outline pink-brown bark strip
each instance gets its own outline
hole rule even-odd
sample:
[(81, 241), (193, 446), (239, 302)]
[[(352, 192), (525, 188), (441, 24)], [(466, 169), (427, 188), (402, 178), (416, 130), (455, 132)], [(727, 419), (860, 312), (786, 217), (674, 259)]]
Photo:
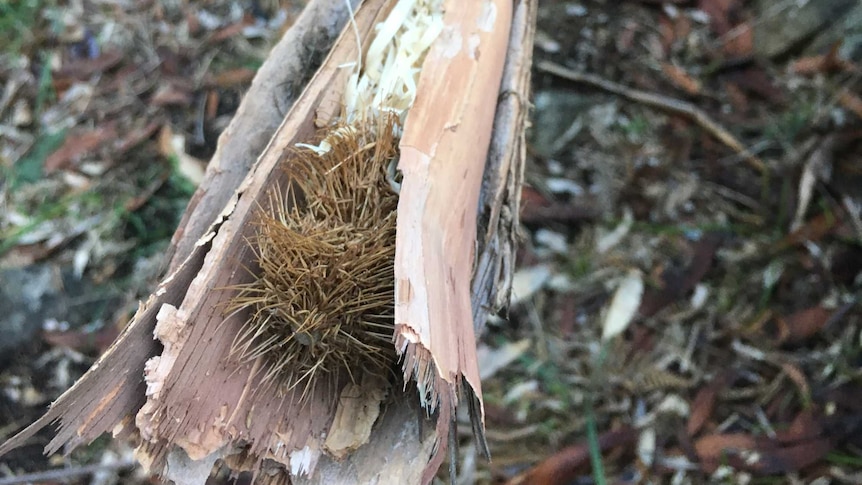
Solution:
[[(404, 355), (404, 377), (416, 379), (423, 405), (440, 413), (437, 426), (441, 452), (444, 448), (451, 419), (463, 377), (476, 397), (481, 396), (471, 304), (471, 285), (476, 239), (476, 213), (504, 63), (506, 58), (512, 15), (512, 0), (484, 0), (468, 2), (449, 0), (445, 2), (444, 29), (424, 61), (414, 104), (407, 117), (401, 143), (399, 167), (403, 174), (398, 212), (395, 271), (396, 286), (395, 331), (396, 350)], [(482, 407), (480, 399), (477, 419), (482, 422)]]

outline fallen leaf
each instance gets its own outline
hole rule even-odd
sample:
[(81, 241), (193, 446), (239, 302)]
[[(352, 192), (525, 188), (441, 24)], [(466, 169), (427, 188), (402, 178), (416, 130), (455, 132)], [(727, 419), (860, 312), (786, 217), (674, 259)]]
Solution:
[[(554, 454), (527, 471), (516, 476), (505, 483), (509, 485), (564, 485), (570, 483), (577, 477), (578, 473), (584, 471), (589, 463), (589, 444), (583, 443), (568, 447)], [(639, 435), (637, 430), (630, 428), (624, 428), (619, 430), (608, 432), (602, 435), (598, 439), (599, 448), (604, 451), (636, 442)]]
[(182, 86), (172, 83), (160, 86), (150, 100), (150, 104), (155, 107), (174, 106), (188, 106), (193, 101), (193, 94), (191, 88), (187, 86)]
[(810, 241), (815, 242), (819, 241), (833, 231), (841, 222), (841, 213), (838, 211), (830, 213), (821, 213), (805, 222), (802, 226), (793, 231), (781, 240), (778, 245), (778, 249), (780, 250), (790, 246), (796, 246), (804, 244)]
[(756, 440), (751, 434), (714, 434), (705, 436), (697, 440), (694, 445), (695, 450), (703, 468), (707, 473), (711, 473), (721, 464), (725, 462), (728, 454), (754, 449), (756, 445)]
[(511, 290), (512, 295), (511, 300), (511, 305), (515, 305), (519, 303), (527, 300), (540, 289), (542, 288), (552, 275), (552, 271), (548, 265), (538, 265), (520, 269), (514, 273)]
[(838, 99), (839, 104), (846, 109), (854, 113), (857, 117), (862, 118), (862, 98), (845, 88), (842, 91)]
[(776, 322), (778, 326), (778, 335), (777, 339), (779, 344), (797, 344), (806, 340), (815, 335), (824, 328), (832, 315), (832, 311), (826, 309), (819, 305), (817, 306), (804, 309), (785, 317), (780, 316), (776, 317)]
[(214, 89), (207, 92), (205, 112), (205, 119), (210, 120), (214, 119), (218, 113), (218, 108), (220, 100), (219, 92)]
[(145, 126), (136, 128), (126, 134), (119, 142), (114, 155), (120, 155), (125, 153), (132, 148), (151, 137), (158, 129), (161, 123), (160, 121), (154, 121), (149, 123)]
[(176, 160), (176, 169), (181, 175), (196, 186), (202, 181), (205, 173), (207, 163), (190, 155), (185, 152), (185, 137), (182, 135), (175, 135), (168, 124), (164, 124), (159, 134), (159, 150), (162, 155), (170, 159)]
[(692, 22), (691, 18), (687, 15), (678, 15), (674, 20), (673, 25), (676, 39), (687, 40), (692, 31)]
[(697, 4), (698, 9), (706, 13), (709, 18), (710, 26), (714, 33), (720, 36), (725, 34), (731, 29), (731, 25), (730, 17), (732, 12), (736, 12), (739, 6), (737, 0), (699, 0)]
[(749, 105), (748, 97), (743, 90), (738, 87), (737, 85), (731, 82), (726, 81), (722, 83), (724, 91), (735, 112), (743, 114), (747, 112)]
[(573, 223), (594, 220), (599, 217), (600, 212), (596, 203), (592, 197), (583, 197), (569, 203), (562, 203), (549, 200), (535, 189), (525, 186), (522, 190), (522, 199), (520, 220), (526, 224), (544, 224), (550, 222)]
[(766, 100), (772, 104), (780, 105), (784, 103), (784, 94), (778, 86), (774, 83), (772, 78), (762, 66), (755, 65), (740, 69), (735, 70), (727, 74), (727, 79), (745, 93), (754, 95)]
[(792, 230), (801, 226), (813, 198), (815, 185), (820, 181), (828, 180), (832, 175), (837, 142), (837, 136), (831, 134), (822, 138), (819, 142), (811, 142), (815, 145), (806, 159), (800, 179), (797, 200), (797, 208), (791, 226)]
[(601, 228), (597, 229), (596, 244), (596, 250), (599, 254), (603, 254), (619, 244), (625, 237), (629, 233), (634, 222), (632, 211), (627, 208), (624, 211), (622, 221), (612, 230), (606, 231)]
[(803, 403), (807, 404), (811, 402), (811, 396), (810, 387), (803, 371), (799, 369), (796, 365), (789, 362), (785, 362), (781, 364), (782, 369), (787, 376), (796, 384), (798, 391), (801, 396)]
[(771, 475), (788, 473), (800, 470), (819, 461), (833, 449), (832, 443), (826, 437), (805, 442), (797, 445), (769, 450), (757, 450), (757, 460), (747, 468), (761, 475)]
[(635, 269), (631, 269), (617, 288), (612, 299), (610, 306), (603, 322), (602, 335), (602, 339), (606, 341), (622, 333), (628, 326), (636, 315), (642, 299), (644, 289), (644, 285), (641, 272)]
[(212, 45), (241, 34), (246, 27), (253, 24), (254, 20), (250, 17), (246, 16), (242, 20), (216, 30), (207, 40), (207, 44)]
[(694, 436), (704, 425), (712, 414), (718, 392), (730, 383), (730, 374), (726, 373), (710, 381), (709, 384), (701, 388), (696, 395), (690, 406), (691, 411), (689, 417), (686, 427), (686, 433), (690, 436)]
[(221, 72), (213, 77), (212, 84), (218, 87), (224, 88), (228, 88), (249, 83), (256, 74), (256, 70), (245, 68), (238, 68)]
[(51, 255), (55, 248), (41, 243), (35, 243), (33, 244), (19, 244), (5, 251), (0, 259), (0, 264), (4, 267), (21, 267), (31, 265)]
[(77, 59), (66, 64), (58, 71), (52, 75), (54, 82), (68, 82), (69, 79), (78, 80), (85, 80), (95, 74), (102, 73), (110, 69), (119, 63), (123, 59), (124, 53), (118, 50), (105, 51), (99, 56), (93, 59), (85, 58)]
[(858, 70), (852, 62), (843, 59), (839, 56), (841, 41), (834, 43), (827, 54), (804, 57), (796, 60), (789, 67), (790, 72), (803, 75), (808, 75), (818, 73), (828, 73), (844, 71), (854, 72)]
[(639, 312), (643, 317), (651, 317), (666, 306), (682, 298), (700, 282), (712, 266), (714, 256), (721, 243), (722, 238), (717, 234), (706, 234), (692, 246), (694, 254), (688, 267), (684, 269), (661, 269), (660, 283), (657, 288), (650, 288), (645, 292)]
[(480, 346), (477, 350), (477, 357), (479, 361), (480, 371), (480, 378), (484, 380), (492, 377), (500, 370), (504, 368), (522, 356), (530, 346), (530, 339), (523, 339), (516, 342), (509, 342), (498, 348), (492, 349), (486, 345)]
[(777, 430), (775, 439), (780, 443), (785, 444), (792, 444), (821, 437), (823, 432), (823, 428), (811, 410), (804, 410), (798, 414), (786, 429)]
[(81, 330), (61, 331), (43, 331), (42, 336), (43, 340), (53, 346), (58, 347), (65, 347), (85, 354), (94, 353), (98, 354), (107, 349), (120, 333), (119, 328), (114, 325), (106, 325), (94, 333)]
[(110, 140), (116, 139), (117, 135), (116, 126), (114, 122), (109, 122), (94, 129), (86, 131), (81, 131), (77, 133), (71, 133), (66, 138), (63, 144), (46, 159), (44, 165), (44, 174), (50, 174), (58, 170), (65, 169), (81, 161), (85, 156), (89, 155), (104, 143)]
[(733, 29), (724, 35), (724, 42), (722, 46), (722, 50), (727, 57), (736, 59), (743, 58), (747, 58), (752, 55), (754, 48), (754, 30), (750, 23), (746, 22), (735, 26), (734, 25)]
[[(670, 54), (672, 45), (676, 39), (675, 31), (673, 27), (673, 21), (665, 15), (662, 15), (659, 19), (658, 28), (658, 32), (661, 39), (662, 48), (665, 55), (666, 56)], [(634, 36), (632, 32), (632, 42)]]
[(637, 455), (642, 464), (648, 467), (652, 467), (654, 461), (656, 449), (656, 429), (653, 427), (649, 427), (642, 429), (637, 446)]

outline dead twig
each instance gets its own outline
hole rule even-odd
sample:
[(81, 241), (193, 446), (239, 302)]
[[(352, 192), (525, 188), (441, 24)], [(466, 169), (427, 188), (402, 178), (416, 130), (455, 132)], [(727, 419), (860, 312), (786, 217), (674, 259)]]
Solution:
[(680, 100), (627, 87), (596, 75), (574, 71), (558, 64), (547, 61), (542, 61), (537, 64), (538, 70), (575, 82), (589, 85), (645, 105), (683, 116), (695, 122), (703, 129), (727, 146), (740, 154), (748, 164), (762, 173), (766, 173), (767, 169), (763, 161), (753, 154), (727, 130), (711, 119), (708, 114), (694, 105)]
[(57, 469), (14, 476), (0, 478), (0, 485), (15, 485), (28, 483), (59, 482), (65, 481), (77, 477), (89, 475), (102, 471), (116, 471), (131, 468), (135, 466), (136, 462), (132, 460), (112, 463), (96, 464)]

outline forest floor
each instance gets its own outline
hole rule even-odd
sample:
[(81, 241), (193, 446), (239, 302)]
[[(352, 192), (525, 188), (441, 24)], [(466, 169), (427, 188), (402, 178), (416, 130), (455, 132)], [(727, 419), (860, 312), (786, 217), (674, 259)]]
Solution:
[[(862, 483), (862, 118), (862, 6), (854, 0), (648, 0), (568, 2), (540, 1), (535, 57), (532, 123), (521, 216), (522, 238), (510, 312), (493, 319), (479, 343), (491, 464), (476, 455), (465, 421), (458, 482), (465, 484), (714, 483)], [(300, 2), (214, 0), (207, 2), (133, 2), (29, 0), (0, 5), (0, 332), (0, 442), (33, 421), (110, 345), (163, 272), (163, 253), (223, 131), (269, 48), (300, 11)], [(129, 446), (104, 438), (65, 457), (40, 454), (51, 433), (0, 459), (0, 484), (23, 483), (29, 473), (57, 470), (37, 483), (155, 483), (134, 467)]]

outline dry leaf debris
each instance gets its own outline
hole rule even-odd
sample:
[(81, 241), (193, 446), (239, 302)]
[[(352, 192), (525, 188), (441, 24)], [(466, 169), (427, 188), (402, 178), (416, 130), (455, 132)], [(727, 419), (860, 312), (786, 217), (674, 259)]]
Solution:
[[(765, 58), (754, 55), (761, 26), (792, 13), (786, 2), (626, 2), (610, 5), (594, 1), (549, 5), (540, 8), (534, 123), (524, 195), (524, 246), (519, 253), (519, 279), (526, 297), (494, 323), (484, 339), (493, 350), (529, 339), (533, 344), (515, 361), (484, 381), (492, 465), (475, 464), (471, 474), (476, 483), (563, 483), (596, 480), (590, 467), (587, 402), (593, 404), (602, 449), (606, 435), (634, 428), (638, 444), (602, 451), (607, 483), (740, 483), (761, 477), (783, 482), (843, 480), (861, 465), (858, 407), (845, 400), (859, 398), (861, 244), (854, 208), (862, 193), (839, 179), (857, 180), (838, 159), (860, 165), (854, 142), (835, 146), (835, 140), (853, 138), (861, 126), (849, 93), (859, 93), (858, 56), (839, 44), (797, 44), (782, 57)], [(618, 326), (606, 327), (618, 292), (634, 268), (642, 273), (643, 291), (633, 319), (612, 319)], [(666, 106), (696, 106), (704, 117), (668, 110)], [(711, 129), (710, 125), (732, 135), (735, 142)], [(607, 329), (621, 332), (604, 342)]]

